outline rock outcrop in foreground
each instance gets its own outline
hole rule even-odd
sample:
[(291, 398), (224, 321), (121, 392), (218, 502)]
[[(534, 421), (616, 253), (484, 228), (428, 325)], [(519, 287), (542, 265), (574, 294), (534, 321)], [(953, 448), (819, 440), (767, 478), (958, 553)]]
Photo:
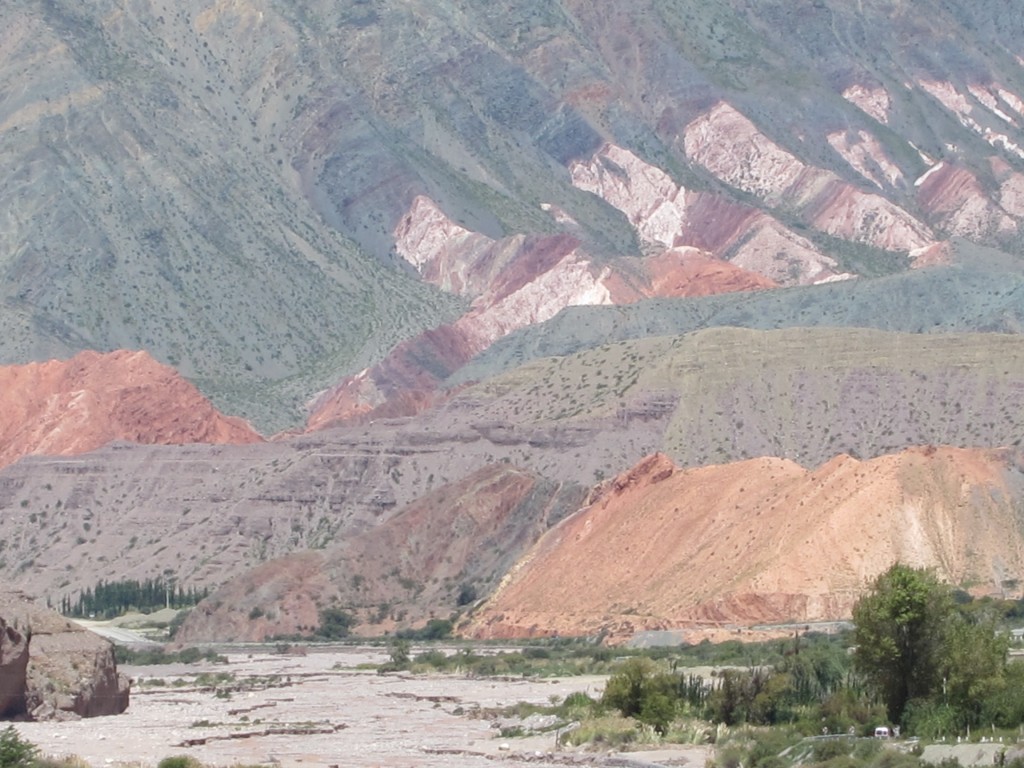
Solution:
[(117, 671), (112, 644), (51, 611), (39, 608), (19, 596), (0, 593), (0, 718), (63, 719), (120, 714), (128, 708), (130, 681)]

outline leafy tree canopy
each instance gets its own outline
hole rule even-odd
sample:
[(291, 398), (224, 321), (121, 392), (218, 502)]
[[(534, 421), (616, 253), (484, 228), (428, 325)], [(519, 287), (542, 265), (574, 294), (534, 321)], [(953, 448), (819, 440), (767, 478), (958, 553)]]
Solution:
[(1007, 640), (997, 633), (994, 620), (983, 616), (967, 616), (958, 605), (951, 587), (939, 581), (932, 571), (896, 564), (876, 579), (870, 591), (854, 607), (854, 663), (870, 687), (881, 697), (892, 723), (908, 722), (908, 713), (925, 713), (937, 722), (965, 724), (975, 722), (980, 715), (980, 702), (1001, 688), (1005, 676)]

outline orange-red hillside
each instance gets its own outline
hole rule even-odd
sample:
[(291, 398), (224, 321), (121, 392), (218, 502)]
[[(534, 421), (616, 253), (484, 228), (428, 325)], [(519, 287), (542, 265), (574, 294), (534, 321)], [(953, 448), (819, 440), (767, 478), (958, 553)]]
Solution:
[(105, 354), (85, 350), (69, 360), (0, 367), (0, 468), (28, 454), (67, 455), (87, 452), (114, 440), (151, 444), (222, 443), (241, 444), (261, 441), (261, 437), (243, 420), (222, 415), (198, 391), (171, 368), (159, 363), (143, 351), (117, 351)]
[(898, 560), (914, 565), (935, 567), (949, 581), (996, 589), (1003, 580), (1024, 576), (1024, 548), (1013, 510), (1014, 496), (1003, 481), (1007, 464), (1020, 458), (1011, 452), (922, 447), (864, 462), (842, 455), (813, 471), (778, 457), (680, 471), (663, 455), (655, 455), (606, 484), (594, 502), (547, 533), (512, 570), (467, 631), (477, 637), (509, 637), (556, 633), (573, 635), (606, 632), (622, 638), (639, 629), (691, 628), (772, 622), (828, 620), (845, 617), (868, 580)]

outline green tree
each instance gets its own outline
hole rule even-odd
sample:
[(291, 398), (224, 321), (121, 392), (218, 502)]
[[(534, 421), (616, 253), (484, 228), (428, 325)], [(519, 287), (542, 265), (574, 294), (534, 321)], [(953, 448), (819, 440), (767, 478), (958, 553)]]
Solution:
[(635, 718), (639, 721), (651, 726), (660, 734), (666, 734), (676, 712), (676, 698), (674, 694), (678, 685), (676, 677), (670, 674), (658, 671), (656, 665), (649, 659), (640, 657), (628, 660), (621, 669), (609, 678), (602, 697), (602, 704), (619, 710), (623, 716)]
[(389, 654), (390, 660), (378, 667), (378, 674), (383, 674), (389, 672), (401, 671), (409, 669), (411, 665), (411, 656), (410, 658), (411, 645), (408, 639), (396, 638), (389, 642)]
[(316, 636), (328, 640), (342, 639), (348, 636), (351, 628), (356, 622), (355, 617), (337, 607), (322, 608), (319, 615), (321, 625), (316, 632)]
[(947, 664), (948, 628), (956, 610), (950, 589), (939, 582), (932, 571), (913, 568), (897, 563), (876, 579), (869, 593), (859, 600), (853, 610), (855, 652), (854, 664), (883, 701), (891, 722), (901, 722), (907, 703), (913, 699), (927, 699), (942, 688), (942, 671)]
[(639, 657), (628, 660), (615, 674), (609, 678), (602, 696), (602, 704), (619, 710), (624, 717), (636, 717), (642, 709), (644, 699), (651, 685), (651, 681), (656, 672), (654, 663), (650, 659)]
[(860, 600), (852, 611), (855, 625), (855, 664), (884, 702), (891, 722), (917, 723), (923, 730), (945, 733), (952, 729), (980, 723), (985, 702), (1000, 693), (1005, 686), (1008, 640), (997, 631), (996, 616), (964, 611), (948, 585), (940, 583), (932, 572), (897, 564), (877, 578), (870, 593)]
[[(976, 725), (981, 722), (985, 704), (1000, 692), (1004, 684), (1009, 646), (1009, 640), (1005, 633), (999, 631), (994, 617), (968, 617), (958, 610), (947, 628), (947, 647), (943, 669), (943, 701), (955, 709), (961, 725)], [(1016, 720), (1010, 727), (1018, 725)]]

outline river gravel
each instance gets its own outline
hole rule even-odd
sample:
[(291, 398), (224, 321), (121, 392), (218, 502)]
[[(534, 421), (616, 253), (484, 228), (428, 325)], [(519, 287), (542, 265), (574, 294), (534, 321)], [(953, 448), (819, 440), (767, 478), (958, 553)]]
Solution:
[[(51, 756), (77, 755), (93, 766), (154, 766), (167, 755), (190, 755), (207, 765), (273, 764), (291, 768), (298, 766), (476, 767), (481, 766), (550, 765), (703, 764), (706, 754), (698, 748), (616, 756), (557, 750), (552, 732), (523, 739), (503, 739), (490, 719), (469, 716), (474, 709), (508, 706), (520, 701), (546, 703), (578, 690), (599, 696), (605, 678), (594, 677), (547, 680), (472, 679), (454, 675), (378, 675), (357, 665), (387, 660), (380, 648), (313, 649), (305, 655), (281, 655), (258, 651), (228, 654), (228, 664), (212, 664), (121, 668), (134, 679), (129, 711), (118, 716), (63, 722), (17, 723), (19, 732)], [(195, 681), (199, 673), (229, 673), (241, 688), (224, 698)]]

